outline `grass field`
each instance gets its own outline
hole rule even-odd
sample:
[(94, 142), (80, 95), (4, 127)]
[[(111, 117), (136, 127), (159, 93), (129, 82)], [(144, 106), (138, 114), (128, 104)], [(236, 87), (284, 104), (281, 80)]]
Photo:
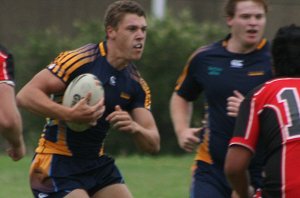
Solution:
[[(186, 155), (184, 156), (160, 156), (156, 157), (142, 156), (135, 156), (117, 157), (116, 162), (121, 170), (126, 182), (135, 198), (187, 198), (190, 182), (190, 167), (193, 159), (193, 155)], [(32, 197), (29, 186), (28, 179), (28, 168), (30, 163), (31, 157), (26, 157), (18, 162), (14, 162), (4, 155), (0, 155), (0, 198), (30, 198)]]

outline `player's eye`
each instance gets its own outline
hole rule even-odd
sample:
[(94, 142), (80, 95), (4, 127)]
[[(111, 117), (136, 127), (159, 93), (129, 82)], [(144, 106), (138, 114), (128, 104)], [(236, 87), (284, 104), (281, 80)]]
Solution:
[(129, 26), (127, 29), (132, 32), (135, 32), (137, 29), (137, 27), (135, 26)]
[(145, 32), (147, 31), (147, 27), (145, 27), (147, 26), (143, 27), (140, 29), (144, 32)]

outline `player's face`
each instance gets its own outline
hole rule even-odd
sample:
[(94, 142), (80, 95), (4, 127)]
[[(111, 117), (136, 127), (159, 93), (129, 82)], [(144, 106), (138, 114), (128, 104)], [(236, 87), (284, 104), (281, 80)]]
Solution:
[(266, 14), (263, 5), (259, 3), (251, 1), (244, 1), (237, 3), (235, 14), (232, 18), (228, 18), (227, 21), (228, 26), (231, 28), (232, 38), (243, 46), (246, 47), (256, 46), (260, 41), (263, 36), (264, 31), (266, 23)]
[(135, 14), (126, 14), (123, 19), (119, 22), (118, 27), (115, 31), (114, 29), (114, 34), (113, 39), (115, 39), (115, 46), (118, 50), (118, 54), (119, 58), (122, 58), (127, 61), (138, 60), (141, 58), (144, 48), (146, 36), (146, 29), (147, 25), (146, 21), (144, 17), (141, 17)]

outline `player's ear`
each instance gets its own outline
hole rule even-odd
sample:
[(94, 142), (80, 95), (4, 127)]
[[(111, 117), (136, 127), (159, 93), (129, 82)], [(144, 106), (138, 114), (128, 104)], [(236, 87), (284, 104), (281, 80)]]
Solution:
[(226, 17), (226, 22), (228, 27), (231, 27), (233, 22), (233, 18), (231, 17)]
[(110, 39), (114, 40), (116, 36), (116, 32), (115, 28), (111, 27), (113, 26), (108, 26), (106, 29), (107, 38)]

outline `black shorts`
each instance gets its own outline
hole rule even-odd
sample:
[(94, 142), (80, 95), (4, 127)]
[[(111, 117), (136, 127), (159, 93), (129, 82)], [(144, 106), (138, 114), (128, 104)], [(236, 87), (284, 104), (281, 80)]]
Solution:
[(194, 172), (190, 195), (190, 198), (199, 198), (197, 197), (206, 198), (230, 198), (231, 196), (232, 191), (227, 180), (225, 175), (222, 169), (220, 169), (220, 168), (202, 161), (197, 161), (197, 166)]
[(35, 197), (45, 197), (58, 198), (63, 197), (75, 189), (83, 189), (87, 191), (90, 196), (99, 190), (111, 184), (124, 183), (123, 177), (114, 162), (114, 159), (104, 155), (96, 159), (85, 159), (53, 154), (36, 154), (32, 162), (30, 170), (30, 183), (32, 191)]

